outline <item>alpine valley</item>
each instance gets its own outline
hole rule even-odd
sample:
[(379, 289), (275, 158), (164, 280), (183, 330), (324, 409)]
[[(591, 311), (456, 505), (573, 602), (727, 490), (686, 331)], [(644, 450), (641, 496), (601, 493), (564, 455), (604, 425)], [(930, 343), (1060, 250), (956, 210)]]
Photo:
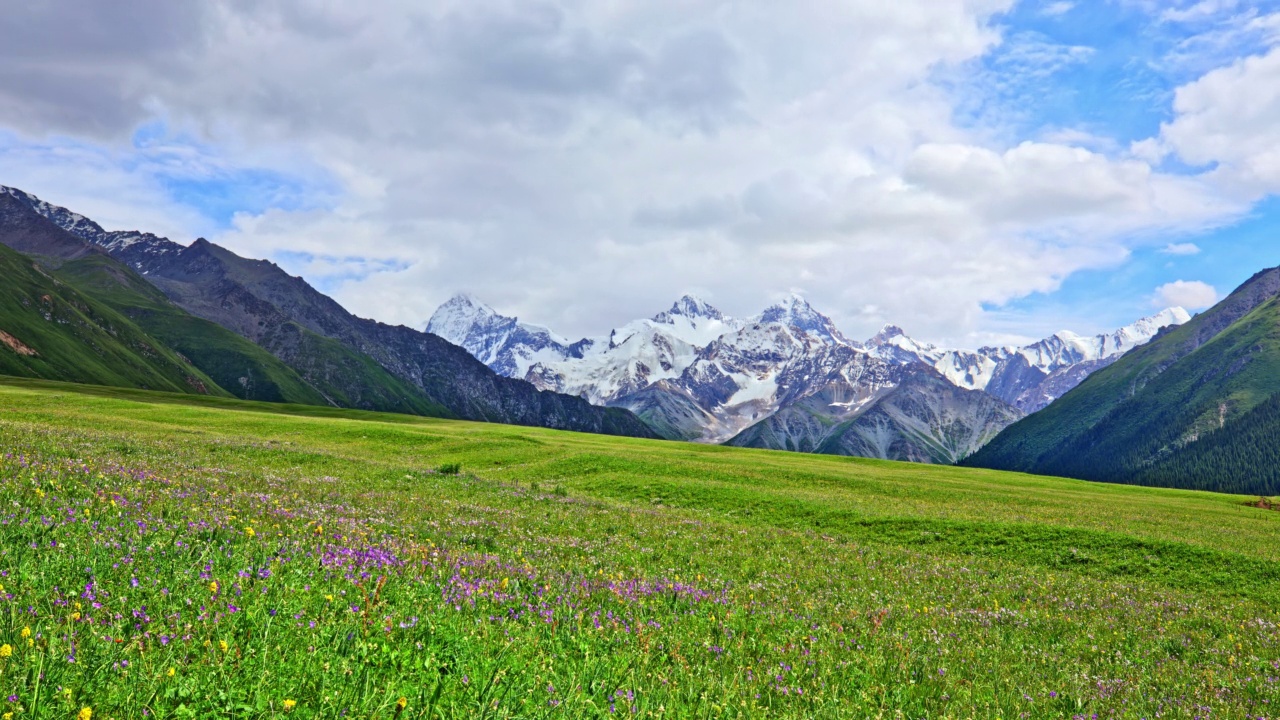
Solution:
[(693, 295), (682, 297), (667, 310), (612, 330), (607, 336), (569, 340), (544, 327), (504, 316), (465, 293), (442, 304), (426, 324), (426, 331), (461, 346), (499, 374), (528, 381), (541, 389), (579, 396), (593, 403), (631, 410), (664, 438), (739, 446), (937, 463), (954, 463), (977, 451), (1005, 428), (1052, 403), (1091, 374), (1158, 335), (1163, 328), (1188, 322), (1189, 314), (1173, 307), (1107, 334), (1087, 337), (1064, 331), (1025, 347), (985, 347), (975, 351), (944, 349), (912, 340), (902, 329), (890, 325), (864, 343), (844, 336), (831, 319), (794, 294), (749, 319), (732, 318)]
[(458, 347), (434, 335), (356, 317), (306, 283), (270, 262), (243, 258), (202, 238), (187, 246), (141, 231), (107, 231), (86, 217), (41, 200), (18, 189), (0, 186), (0, 333), (0, 374), (276, 402), (382, 411), (654, 438), (649, 428), (626, 409), (596, 407), (581, 398), (539, 390), (528, 383), (498, 375)]

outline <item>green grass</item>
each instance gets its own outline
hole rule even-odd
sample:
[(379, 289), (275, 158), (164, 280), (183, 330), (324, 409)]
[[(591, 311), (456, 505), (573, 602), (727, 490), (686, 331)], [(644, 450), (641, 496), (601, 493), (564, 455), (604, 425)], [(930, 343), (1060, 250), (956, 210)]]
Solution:
[(1245, 506), (1242, 497), (1100, 484), (989, 471), (649, 441), (452, 421), (178, 396), (5, 379), (0, 389), (0, 516), (0, 641), (13, 649), (0, 663), (0, 697), (15, 695), (15, 717), (69, 717), (89, 706), (96, 717), (264, 717), (288, 714), (300, 717), (813, 717), (887, 718), (1272, 717), (1280, 697), (1280, 513)]

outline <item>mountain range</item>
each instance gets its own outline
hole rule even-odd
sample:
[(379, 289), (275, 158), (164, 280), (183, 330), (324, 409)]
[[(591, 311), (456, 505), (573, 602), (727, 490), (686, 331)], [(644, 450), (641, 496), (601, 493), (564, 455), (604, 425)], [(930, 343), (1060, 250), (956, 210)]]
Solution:
[(186, 246), (146, 232), (107, 231), (87, 217), (48, 203), (18, 189), (0, 186), (0, 257), (7, 281), (0, 302), (0, 372), (7, 374), (240, 397), (246, 399), (346, 407), (654, 438), (648, 427), (626, 409), (597, 407), (578, 397), (540, 390), (527, 382), (498, 375), (462, 349), (432, 334), (356, 317), (303, 281), (269, 262), (244, 258), (201, 238)]
[(1280, 267), (1256, 274), (1218, 304), (1180, 327), (1164, 329), (1150, 342), (1094, 374), (1047, 408), (1009, 427), (965, 464), (1094, 480), (1268, 495), (1280, 494), (1280, 322)]
[(464, 348), (495, 371), (542, 388), (633, 411), (663, 437), (744, 446), (930, 462), (953, 462), (970, 455), (1011, 423), (1048, 405), (1090, 374), (1150, 339), (1163, 327), (1187, 322), (1189, 314), (1173, 307), (1111, 333), (1089, 337), (1062, 332), (1025, 347), (986, 347), (975, 351), (942, 349), (915, 341), (899, 328), (890, 325), (865, 342), (853, 341), (799, 295), (793, 294), (748, 319), (731, 318), (698, 297), (684, 296), (655, 316), (630, 322), (602, 336), (570, 340), (544, 327), (504, 316), (473, 297), (458, 294), (439, 307), (424, 328)]

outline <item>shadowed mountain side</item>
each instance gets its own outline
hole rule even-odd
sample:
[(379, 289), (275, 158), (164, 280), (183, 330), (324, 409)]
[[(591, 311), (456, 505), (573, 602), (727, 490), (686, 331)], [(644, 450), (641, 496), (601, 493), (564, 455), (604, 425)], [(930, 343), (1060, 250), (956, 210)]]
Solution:
[(953, 463), (980, 447), (1022, 414), (1017, 409), (983, 392), (958, 388), (928, 368), (908, 372), (899, 384), (851, 409), (841, 409), (820, 393), (792, 404), (730, 440), (727, 445), (779, 449), (919, 462)]

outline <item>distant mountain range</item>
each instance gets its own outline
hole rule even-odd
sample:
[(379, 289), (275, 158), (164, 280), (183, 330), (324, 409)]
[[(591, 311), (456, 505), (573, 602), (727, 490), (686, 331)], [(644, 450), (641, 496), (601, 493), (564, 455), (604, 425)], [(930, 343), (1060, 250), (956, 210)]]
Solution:
[(148, 233), (108, 231), (87, 218), (16, 189), (0, 187), (0, 259), (6, 280), (0, 293), (0, 373), (105, 384), (232, 396), (249, 399), (346, 407), (644, 437), (655, 434), (626, 409), (597, 407), (580, 398), (537, 389), (528, 383), (498, 375), (462, 349), (432, 334), (355, 317), (329, 298), (270, 262), (246, 259), (200, 238), (187, 247)]
[(1280, 267), (1258, 273), (1217, 305), (1183, 325), (1160, 332), (1151, 342), (1119, 359), (1040, 412), (1013, 425), (966, 462), (970, 465), (1096, 480), (1267, 495), (1280, 494)]
[(1048, 405), (1090, 374), (1150, 339), (1163, 327), (1187, 322), (1189, 315), (1180, 308), (1170, 308), (1112, 333), (1085, 338), (1065, 331), (1025, 347), (982, 348), (976, 351), (941, 349), (915, 341), (892, 325), (865, 342), (852, 341), (800, 296), (793, 295), (748, 319), (731, 318), (699, 298), (687, 295), (651, 318), (633, 321), (602, 336), (570, 341), (545, 327), (502, 315), (473, 297), (459, 294), (438, 307), (425, 329), (463, 347), (495, 371), (548, 390), (577, 395), (594, 403), (630, 409), (664, 437), (735, 445), (929, 462), (954, 462), (976, 451), (1009, 424)]

